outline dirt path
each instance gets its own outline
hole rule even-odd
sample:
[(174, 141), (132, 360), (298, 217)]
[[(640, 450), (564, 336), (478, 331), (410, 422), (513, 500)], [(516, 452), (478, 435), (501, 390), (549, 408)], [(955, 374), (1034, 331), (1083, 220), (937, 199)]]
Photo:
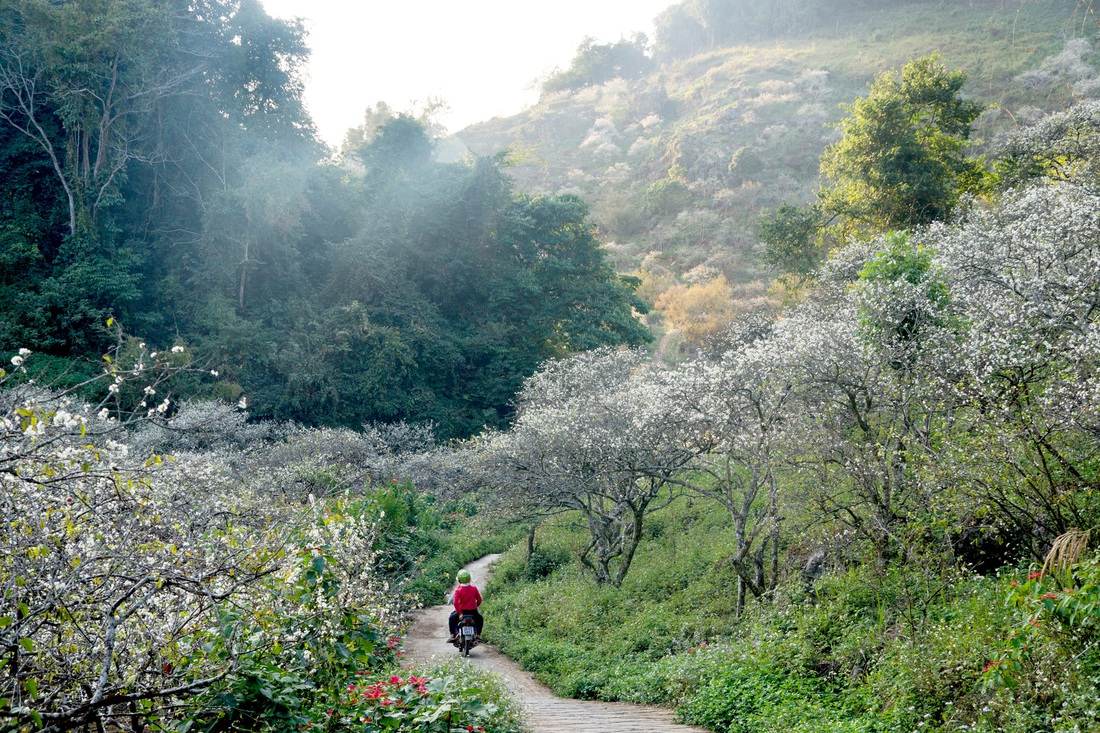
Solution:
[[(508, 684), (516, 699), (520, 701), (526, 711), (529, 727), (533, 733), (684, 733), (705, 729), (675, 724), (671, 711), (663, 708), (628, 704), (581, 701), (559, 698), (515, 663), (488, 645), (483, 644), (472, 650), (469, 662), (499, 674)], [(442, 605), (416, 611), (405, 642), (406, 658), (411, 662), (428, 663), (437, 658), (457, 657), (457, 651), (447, 643), (447, 618), (451, 610), (449, 606)], [(483, 587), (491, 576), (489, 566), (498, 555), (489, 555), (467, 566), (475, 585)]]

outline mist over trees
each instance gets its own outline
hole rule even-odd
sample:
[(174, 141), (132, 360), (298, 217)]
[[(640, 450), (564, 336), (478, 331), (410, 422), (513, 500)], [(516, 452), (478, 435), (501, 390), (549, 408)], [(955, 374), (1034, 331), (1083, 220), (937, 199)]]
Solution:
[(432, 421), (441, 437), (461, 436), (508, 419), (511, 396), (545, 358), (606, 344), (639, 344), (650, 338), (632, 312), (644, 307), (604, 261), (582, 201), (568, 197), (526, 197), (514, 194), (500, 158), (445, 165), (435, 162), (427, 122), (380, 106), (372, 123), (350, 138), (340, 161), (329, 160), (302, 105), (300, 67), (308, 52), (301, 26), (269, 17), (256, 0), (183, 3), (172, 0), (60, 4), (34, 0), (15, 0), (0, 11), (0, 164), (4, 193), (0, 214), (0, 351), (32, 346), (56, 375), (88, 355), (95, 360), (111, 340), (103, 325), (111, 315), (161, 349), (183, 342), (218, 374), (215, 384), (196, 389), (232, 402), (245, 394), (256, 416), (352, 427), (374, 420)]
[[(655, 18), (655, 48), (657, 56), (663, 59), (683, 58), (717, 48), (767, 37), (778, 37), (807, 31), (824, 22), (853, 13), (864, 12), (883, 6), (881, 0), (684, 0), (669, 7)], [(921, 2), (925, 0), (901, 0), (901, 4)]]

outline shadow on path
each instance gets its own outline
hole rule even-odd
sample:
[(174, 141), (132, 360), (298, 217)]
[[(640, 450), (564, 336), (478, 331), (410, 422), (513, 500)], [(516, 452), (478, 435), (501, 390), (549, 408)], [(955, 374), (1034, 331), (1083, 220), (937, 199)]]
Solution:
[[(536, 733), (684, 733), (691, 731), (702, 732), (706, 729), (676, 724), (671, 711), (663, 708), (622, 703), (593, 702), (559, 698), (530, 674), (489, 645), (482, 644), (471, 651), (468, 662), (496, 673), (507, 683), (512, 693), (524, 708), (530, 730)], [(427, 664), (459, 655), (457, 650), (447, 642), (447, 618), (452, 609), (446, 604), (416, 611), (405, 641), (405, 656), (410, 663)], [(466, 566), (478, 588), (484, 588), (491, 576), (490, 565), (499, 555), (488, 555)], [(486, 625), (493, 624), (493, 619), (486, 616)]]

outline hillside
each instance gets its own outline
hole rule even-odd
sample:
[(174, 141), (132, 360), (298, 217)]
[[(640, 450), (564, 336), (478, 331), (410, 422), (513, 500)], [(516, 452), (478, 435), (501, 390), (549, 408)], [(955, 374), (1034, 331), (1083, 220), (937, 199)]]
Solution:
[(546, 93), (538, 104), (516, 116), (488, 121), (464, 129), (456, 136), (477, 154), (512, 149), (512, 173), (521, 189), (549, 193), (572, 192), (587, 198), (610, 255), (622, 272), (644, 267), (642, 295), (652, 301), (678, 278), (703, 283), (722, 273), (734, 286), (734, 298), (758, 296), (770, 274), (756, 259), (758, 216), (781, 205), (811, 200), (818, 182), (818, 160), (825, 146), (838, 138), (832, 124), (844, 116), (843, 105), (866, 93), (874, 74), (899, 67), (914, 57), (938, 52), (944, 64), (968, 73), (967, 94), (991, 108), (978, 123), (979, 153), (1007, 128), (1100, 92), (1093, 37), (1097, 24), (1091, 3), (1067, 1), (973, 0), (967, 3), (918, 2), (862, 3), (880, 8), (836, 12), (829, 22), (780, 36), (772, 35), (678, 59), (657, 57), (650, 72), (632, 81), (620, 78), (575, 90)]

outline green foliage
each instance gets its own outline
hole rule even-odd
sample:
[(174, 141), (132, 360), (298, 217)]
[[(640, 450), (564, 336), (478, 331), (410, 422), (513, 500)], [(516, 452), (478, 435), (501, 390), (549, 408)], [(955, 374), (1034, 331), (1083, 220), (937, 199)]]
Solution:
[(982, 112), (983, 106), (960, 96), (967, 74), (946, 69), (933, 55), (906, 63), (900, 74), (885, 73), (877, 75), (869, 94), (847, 107), (849, 114), (840, 124), (843, 140), (827, 148), (822, 157), (822, 173), (827, 183), (821, 191), (822, 205), (829, 214), (875, 231), (907, 229), (947, 218), (962, 193), (980, 190), (983, 184), (982, 161), (967, 157), (966, 151), (971, 125)]
[(400, 482), (394, 479), (386, 488), (369, 493), (365, 498), (380, 512), (382, 529), (375, 547), (379, 554), (378, 568), (405, 592), (416, 606), (439, 603), (454, 584), (454, 573), (463, 566), (485, 555), (502, 551), (515, 542), (523, 530), (515, 526), (499, 529), (491, 519), (478, 514), (475, 506), (467, 503), (441, 507), (432, 496), (420, 491), (407, 482)]
[(690, 202), (690, 190), (682, 181), (669, 177), (658, 180), (648, 186), (643, 197), (646, 210), (654, 214), (667, 216), (682, 211)]
[[(613, 249), (619, 267), (625, 271), (642, 265), (682, 276), (703, 263), (720, 269), (732, 284), (770, 276), (770, 268), (762, 268), (755, 234), (760, 216), (784, 204), (811, 204), (819, 181), (819, 159), (826, 145), (837, 138), (826, 129), (844, 116), (839, 104), (866, 95), (871, 76), (939, 48), (945, 63), (968, 73), (966, 97), (998, 108), (976, 122), (971, 153), (988, 150), (990, 143), (1034, 113), (1072, 104), (1069, 91), (1077, 77), (1058, 77), (1049, 89), (1033, 89), (1017, 80), (1059, 54), (1068, 40), (1086, 44), (1087, 23), (1082, 25), (1078, 0), (1025, 1), (978, 0), (951, 4), (921, 1), (844, 0), (840, 2), (747, 1), (681, 2), (656, 18), (655, 69), (634, 82), (620, 81), (568, 95), (551, 95), (521, 114), (475, 124), (460, 133), (464, 142), (478, 153), (510, 146), (538, 152), (510, 169), (523, 189), (540, 191), (579, 190), (591, 204), (596, 223), (619, 245)], [(644, 191), (677, 164), (692, 192), (691, 212), (680, 217), (684, 209), (636, 217), (645, 208)], [(744, 146), (766, 163), (762, 173), (744, 178), (728, 169), (732, 154)], [(699, 232), (690, 225), (697, 210), (722, 220), (722, 232)], [(723, 5), (733, 9), (732, 22), (723, 20)], [(1090, 53), (1083, 58), (1090, 69), (1095, 61)]]
[(636, 34), (631, 40), (623, 39), (615, 43), (598, 44), (590, 37), (583, 39), (568, 69), (551, 74), (540, 86), (543, 94), (582, 88), (601, 84), (616, 78), (635, 79), (650, 69), (651, 63), (646, 54), (647, 39), (644, 34)]
[(416, 731), (420, 733), (448, 733), (455, 730), (498, 731), (505, 733), (518, 733), (522, 728), (515, 712), (504, 707), (498, 685), (491, 676), (468, 665), (453, 664), (436, 670), (436, 676), (430, 678), (411, 675), (404, 679), (396, 674), (387, 678), (353, 677), (332, 708), (317, 714), (312, 724), (327, 730), (351, 727), (369, 733), (380, 731)]
[[(886, 248), (870, 259), (859, 275), (860, 280), (856, 287), (862, 289), (864, 306), (860, 321), (863, 337), (871, 343), (893, 349), (919, 349), (927, 332), (932, 329), (941, 329), (949, 325), (952, 320), (948, 312), (950, 304), (950, 293), (942, 275), (933, 266), (933, 252), (912, 242), (906, 233), (892, 233), (885, 237)], [(887, 312), (879, 305), (886, 301), (903, 304)]]
[(821, 212), (815, 207), (799, 207), (784, 204), (776, 212), (761, 219), (758, 234), (765, 248), (762, 260), (779, 268), (782, 272), (803, 275), (811, 274), (824, 260), (826, 254), (821, 235), (823, 225)]
[[(190, 715), (176, 727), (181, 732), (198, 728), (237, 731), (329, 730), (352, 725), (364, 731), (443, 731), (479, 727), (503, 731), (520, 730), (515, 704), (505, 696), (497, 679), (464, 665), (446, 665), (421, 672), (400, 670), (400, 638), (371, 617), (363, 598), (349, 598), (343, 579), (358, 568), (341, 566), (346, 550), (324, 545), (302, 550), (288, 582), (272, 579), (294, 611), (253, 617), (244, 655), (232, 630), (247, 622), (249, 613), (231, 612), (223, 618), (224, 633), (208, 635), (194, 646), (199, 656), (240, 654), (240, 666), (189, 704)], [(441, 515), (431, 500), (407, 484), (396, 483), (362, 497), (327, 501), (319, 522), (350, 529), (363, 522), (377, 522), (375, 566), (398, 587), (419, 571), (415, 566), (395, 564), (409, 552), (420, 551), (418, 558), (428, 568), (455, 561), (455, 552), (479, 552), (467, 538), (478, 536), (488, 545), (507, 539), (483, 530), (459, 514)], [(175, 663), (181, 673), (187, 668), (189, 659), (182, 655)], [(431, 542), (417, 544), (418, 539), (431, 536)]]
[[(1095, 559), (1074, 567), (1072, 593), (1035, 574), (1021, 582), (1015, 573), (986, 578), (951, 566), (934, 547), (905, 565), (881, 568), (850, 558), (851, 565), (811, 582), (792, 576), (764, 603), (749, 606), (740, 622), (733, 619), (734, 576), (724, 559), (733, 540), (723, 509), (680, 501), (656, 515), (637, 555), (631, 577), (620, 588), (596, 587), (575, 561), (585, 534), (567, 519), (539, 528), (536, 553), (528, 560), (523, 542), (504, 554), (486, 594), (487, 634), (505, 651), (559, 693), (584, 698), (663, 704), (676, 707), (682, 720), (718, 731), (827, 731), (861, 732), (968, 729), (1017, 733), (1076, 730), (1071, 726), (1093, 720), (1095, 705)], [(530, 570), (546, 558), (570, 557), (546, 575)], [(1075, 664), (1068, 678), (1054, 674), (1055, 667)], [(1037, 681), (1059, 677), (1056, 690)]]
[(742, 146), (735, 151), (730, 160), (727, 170), (737, 183), (754, 180), (766, 170), (766, 162), (748, 146)]
[[(1100, 723), (1096, 694), (1100, 675), (1100, 560), (1093, 556), (1063, 571), (1035, 571), (1013, 582), (1005, 600), (1015, 611), (1013, 622), (1000, 648), (984, 667), (983, 685), (997, 695), (988, 718), (990, 722), (1010, 717), (1039, 729), (1069, 730), (1071, 725), (1094, 727)], [(1043, 682), (1049, 679), (1057, 680), (1058, 690), (1052, 690)]]
[[(685, 57), (707, 50), (769, 36), (786, 36), (804, 33), (823, 23), (854, 12), (880, 11), (903, 3), (889, 3), (878, 0), (718, 0), (683, 0), (660, 13), (656, 20), (656, 46), (658, 54), (665, 58)], [(905, 4), (914, 3), (920, 0), (909, 0)]]
[[(720, 733), (752, 733), (756, 731), (791, 731), (799, 733), (826, 731), (833, 733), (867, 733), (881, 729), (868, 720), (845, 714), (838, 697), (818, 681), (789, 675), (782, 670), (756, 667), (751, 660), (726, 659), (712, 659), (711, 680), (679, 708), (679, 716), (687, 723), (700, 725)], [(704, 653), (700, 655), (705, 658), (719, 655)]]

